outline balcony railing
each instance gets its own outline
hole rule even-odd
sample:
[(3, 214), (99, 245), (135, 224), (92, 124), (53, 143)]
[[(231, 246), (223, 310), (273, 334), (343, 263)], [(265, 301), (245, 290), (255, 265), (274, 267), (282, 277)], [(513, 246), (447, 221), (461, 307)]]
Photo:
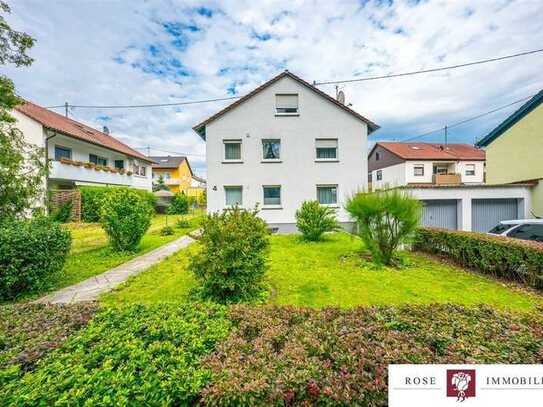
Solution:
[(176, 178), (169, 178), (164, 180), (166, 185), (179, 185), (180, 183), (180, 179)]
[(433, 174), (433, 178), (432, 180), (433, 184), (440, 185), (445, 185), (449, 184), (450, 185), (461, 184), (461, 175), (459, 174)]
[(96, 166), (93, 164), (67, 160), (60, 161), (51, 161), (51, 166), (49, 176), (50, 179), (73, 181), (80, 182), (105, 184), (131, 186), (133, 183), (133, 177), (131, 172), (126, 172), (107, 167)]

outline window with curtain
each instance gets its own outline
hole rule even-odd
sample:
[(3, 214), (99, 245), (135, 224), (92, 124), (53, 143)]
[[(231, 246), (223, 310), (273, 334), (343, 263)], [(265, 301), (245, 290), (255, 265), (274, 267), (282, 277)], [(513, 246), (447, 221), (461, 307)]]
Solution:
[(280, 205), (281, 203), (281, 187), (279, 186), (264, 186), (263, 189), (263, 194), (264, 198), (263, 201), (264, 205)]
[(325, 186), (317, 186), (317, 199), (320, 204), (327, 205), (332, 205), (337, 204), (337, 185), (329, 185)]
[(326, 160), (328, 159), (333, 160), (337, 159), (338, 139), (316, 139), (316, 158), (320, 160)]
[(225, 201), (226, 205), (232, 206), (238, 204), (238, 205), (242, 205), (242, 187), (240, 186), (227, 186), (229, 187), (224, 187), (225, 193)]
[(415, 165), (414, 168), (414, 175), (417, 176), (424, 176), (424, 165)]
[(72, 151), (71, 149), (59, 146), (55, 146), (55, 160), (59, 161), (59, 160), (63, 158), (66, 159), (71, 160), (72, 155)]
[(107, 164), (108, 162), (106, 158), (98, 156), (94, 154), (89, 154), (89, 162), (93, 163), (97, 165), (103, 166), (107, 166)]
[(298, 113), (298, 94), (276, 94), (276, 114), (294, 114)]
[(465, 173), (466, 176), (474, 176), (475, 174), (475, 164), (466, 164), (466, 168)]
[(263, 150), (263, 159), (266, 160), (276, 160), (280, 159), (280, 140), (278, 139), (264, 139), (266, 140), (262, 140)]
[(241, 160), (241, 140), (225, 140), (224, 143), (225, 152), (224, 159), (227, 160)]

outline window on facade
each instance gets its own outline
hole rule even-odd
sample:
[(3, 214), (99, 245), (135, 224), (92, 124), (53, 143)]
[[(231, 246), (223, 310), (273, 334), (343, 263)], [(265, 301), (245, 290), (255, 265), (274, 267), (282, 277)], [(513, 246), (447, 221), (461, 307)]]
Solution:
[(278, 139), (264, 139), (263, 141), (262, 139), (263, 151), (263, 159), (266, 160), (276, 160), (280, 159), (280, 140)]
[(89, 157), (89, 162), (93, 163), (97, 165), (103, 166), (107, 166), (108, 161), (107, 160), (106, 158), (102, 157), (92, 154), (90, 154)]
[(241, 140), (224, 140), (224, 159), (227, 160), (234, 160), (238, 161), (241, 160)]
[(380, 181), (381, 179), (382, 181), (382, 170), (378, 170), (376, 173), (376, 180)]
[(468, 176), (474, 176), (475, 174), (475, 164), (466, 164), (465, 175)]
[(224, 187), (225, 193), (225, 201), (226, 205), (231, 206), (238, 204), (238, 205), (242, 205), (242, 187), (240, 186), (226, 186), (228, 187)]
[(316, 158), (319, 160), (337, 160), (338, 139), (316, 139)]
[(133, 164), (133, 173), (136, 175), (142, 176), (146, 176), (146, 167), (142, 165), (141, 165), (136, 162), (136, 163)]
[(298, 113), (298, 94), (276, 94), (276, 114), (294, 114)]
[(543, 242), (543, 224), (526, 224), (520, 226), (508, 234), (508, 237), (511, 237), (526, 240), (534, 241)]
[(375, 156), (375, 160), (378, 161), (380, 160), (380, 153), (378, 152), (376, 152)]
[(55, 146), (55, 160), (59, 161), (59, 160), (63, 158), (66, 159), (71, 160), (72, 154), (72, 153), (71, 149), (59, 146)]
[(115, 160), (114, 165), (116, 169), (124, 169), (124, 160)]
[(337, 185), (324, 185), (320, 186), (317, 186), (317, 199), (320, 204), (327, 205), (333, 205), (337, 204)]
[(414, 168), (414, 176), (424, 176), (424, 165), (415, 165)]
[(445, 165), (435, 165), (433, 168), (433, 173), (436, 174), (447, 174), (448, 172), (448, 167), (445, 163)]
[(279, 186), (264, 186), (263, 189), (263, 203), (265, 206), (268, 205), (280, 205), (281, 203), (281, 187)]

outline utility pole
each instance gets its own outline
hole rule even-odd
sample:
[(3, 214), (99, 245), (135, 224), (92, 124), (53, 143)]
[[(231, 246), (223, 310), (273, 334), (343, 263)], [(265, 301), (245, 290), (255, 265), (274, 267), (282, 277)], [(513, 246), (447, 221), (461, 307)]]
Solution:
[(65, 116), (68, 117), (68, 112), (69, 106), (68, 102), (65, 102)]
[(444, 128), (444, 144), (447, 145), (448, 131), (448, 129), (446, 125)]
[(147, 146), (147, 155), (149, 158), (150, 154), (150, 146)]

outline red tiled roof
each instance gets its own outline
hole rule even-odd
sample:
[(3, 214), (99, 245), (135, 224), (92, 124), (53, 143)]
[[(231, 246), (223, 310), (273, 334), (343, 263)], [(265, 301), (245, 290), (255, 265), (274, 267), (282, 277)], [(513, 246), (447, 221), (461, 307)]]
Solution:
[(431, 143), (412, 143), (390, 142), (377, 142), (376, 144), (402, 158), (408, 160), (462, 160), (485, 161), (485, 152), (469, 144), (447, 144), (447, 145)]
[(152, 160), (113, 137), (90, 127), (44, 108), (26, 100), (24, 103), (15, 107), (15, 109), (33, 119), (41, 124), (45, 127), (62, 133), (68, 136), (113, 150), (148, 162), (152, 162)]
[(369, 129), (369, 133), (378, 129), (379, 126), (361, 115), (347, 106), (339, 102), (335, 99), (327, 94), (306, 81), (288, 71), (284, 71), (266, 82), (249, 93), (205, 120), (192, 128), (200, 135), (200, 132), (206, 125), (215, 120), (227, 112), (238, 106), (250, 98), (271, 85), (281, 79), (287, 76), (310, 89), (316, 93), (323, 97), (367, 124)]

